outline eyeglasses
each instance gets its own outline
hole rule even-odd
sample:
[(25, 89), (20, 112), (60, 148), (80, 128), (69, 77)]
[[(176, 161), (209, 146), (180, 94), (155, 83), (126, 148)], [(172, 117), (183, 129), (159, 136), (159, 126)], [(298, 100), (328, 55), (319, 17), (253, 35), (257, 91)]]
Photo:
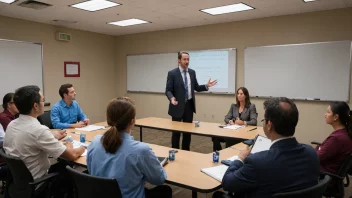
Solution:
[(264, 122), (265, 120), (266, 119), (262, 119), (261, 122)]

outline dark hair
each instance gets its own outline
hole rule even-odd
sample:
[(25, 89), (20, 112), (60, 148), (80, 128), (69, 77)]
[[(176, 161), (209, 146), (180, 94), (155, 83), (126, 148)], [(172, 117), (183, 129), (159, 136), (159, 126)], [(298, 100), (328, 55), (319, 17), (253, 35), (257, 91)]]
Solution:
[(184, 51), (180, 51), (179, 53), (178, 51), (178, 59), (181, 59), (183, 54), (185, 54), (189, 55), (189, 53)]
[(352, 119), (350, 115), (350, 108), (346, 102), (341, 102), (337, 101), (335, 102), (331, 102), (330, 105), (331, 111), (332, 111), (334, 115), (339, 115), (339, 120), (341, 124), (345, 126), (345, 130), (346, 129), (349, 136), (350, 137), (352, 138)]
[(107, 107), (107, 113), (106, 111), (108, 125), (112, 127), (102, 136), (101, 142), (103, 146), (108, 153), (114, 154), (122, 144), (122, 139), (119, 134), (127, 131), (125, 131), (133, 119), (135, 119), (136, 111), (134, 106), (134, 102), (129, 98), (125, 97), (120, 97), (115, 99), (111, 100)]
[(290, 136), (294, 135), (296, 126), (298, 122), (299, 117), (299, 113), (297, 108), (294, 102), (291, 100), (285, 97), (281, 97), (277, 98), (272, 98), (264, 102), (265, 115), (264, 113), (265, 122), (271, 121), (272, 124), (274, 129), (279, 135), (286, 136)]
[(247, 89), (248, 88), (242, 87), (241, 87), (237, 89), (236, 94), (236, 106), (238, 107), (240, 106), (240, 102), (238, 101), (238, 97), (237, 95), (239, 90), (243, 90), (242, 91), (245, 96), (245, 107), (247, 107), (251, 104), (250, 99), (249, 93)]
[(8, 93), (3, 97), (3, 101), (2, 106), (5, 110), (8, 108), (8, 103), (11, 102), (12, 99), (13, 101), (14, 93)]
[(74, 87), (73, 86), (72, 84), (64, 84), (60, 86), (59, 93), (62, 99), (64, 98), (64, 94), (68, 94), (68, 88)]
[(31, 85), (29, 86), (25, 86), (18, 89), (16, 91), (13, 99), (16, 106), (20, 114), (22, 114), (26, 115), (30, 114), (34, 104), (36, 103), (39, 104), (40, 102), (41, 97), (39, 92), (40, 90), (39, 86)]

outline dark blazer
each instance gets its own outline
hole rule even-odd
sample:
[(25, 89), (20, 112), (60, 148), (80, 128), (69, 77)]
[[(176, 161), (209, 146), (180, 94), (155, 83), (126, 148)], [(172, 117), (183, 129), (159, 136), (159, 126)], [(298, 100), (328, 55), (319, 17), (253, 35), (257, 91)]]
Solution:
[(268, 198), (277, 193), (288, 192), (307, 188), (316, 185), (318, 182), (319, 172), (319, 159), (314, 149), (310, 146), (298, 143), (295, 138), (291, 138), (287, 139), (281, 140), (272, 145), (268, 151), (264, 151), (249, 155), (244, 161), (244, 163), (236, 159), (230, 166), (223, 177), (222, 184), (225, 191), (240, 193), (252, 198)]
[[(170, 102), (168, 114), (173, 117), (177, 117), (179, 118), (183, 116), (185, 104), (185, 88), (184, 83), (179, 67), (176, 68), (168, 72), (165, 94), (170, 101), (172, 97), (175, 97), (179, 104), (175, 105), (174, 105)], [(198, 92), (204, 91), (208, 90), (205, 85), (199, 85), (196, 78), (196, 72), (188, 67), (189, 76), (190, 74), (191, 84), (191, 92), (193, 100), (194, 108), (194, 113), (196, 113), (196, 107), (194, 90)]]
[[(241, 114), (240, 119), (240, 120), (248, 122), (247, 123), (247, 125), (257, 125), (257, 113), (255, 104), (250, 104), (249, 106), (244, 108)], [(231, 104), (230, 110), (229, 111), (225, 117), (224, 121), (225, 121), (226, 124), (228, 124), (230, 120), (235, 119), (238, 117), (239, 117), (239, 107), (236, 106), (236, 104)]]

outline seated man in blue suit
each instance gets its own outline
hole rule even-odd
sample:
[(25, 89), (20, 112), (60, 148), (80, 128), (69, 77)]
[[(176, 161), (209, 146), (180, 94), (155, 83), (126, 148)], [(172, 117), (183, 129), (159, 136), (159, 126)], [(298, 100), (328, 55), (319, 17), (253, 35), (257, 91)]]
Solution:
[[(318, 183), (319, 173), (319, 162), (317, 154), (311, 146), (298, 143), (295, 137), (293, 137), (298, 120), (299, 115), (298, 110), (294, 102), (286, 98), (273, 98), (264, 102), (264, 110), (265, 108), (263, 128), (265, 135), (273, 142), (269, 150), (250, 154), (250, 149), (248, 148), (240, 152), (239, 156), (239, 160), (235, 160), (230, 166), (223, 177), (222, 183), (224, 191), (234, 192), (236, 197), (256, 197), (265, 198), (272, 197), (275, 193), (289, 192), (303, 189), (311, 187)], [(222, 192), (215, 192), (212, 196), (217, 198), (224, 197), (230, 197)]]

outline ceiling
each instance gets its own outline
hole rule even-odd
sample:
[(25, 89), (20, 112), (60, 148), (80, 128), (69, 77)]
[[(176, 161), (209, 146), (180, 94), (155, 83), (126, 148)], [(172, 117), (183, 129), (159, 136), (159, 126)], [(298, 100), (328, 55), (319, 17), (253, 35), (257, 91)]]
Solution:
[[(40, 10), (33, 9), (17, 6), (25, 0), (19, 0), (12, 4), (0, 3), (0, 15), (32, 21), (72, 28), (111, 35), (122, 35), (161, 30), (173, 29), (187, 27), (244, 20), (274, 16), (296, 14), (324, 10), (352, 7), (352, 0), (318, 0), (314, 2), (305, 3), (301, 0), (110, 0), (123, 5), (94, 12), (85, 11), (67, 6), (84, 1), (86, 0), (37, 0), (39, 1), (53, 5), (53, 6)], [(209, 8), (237, 3), (244, 3), (256, 9), (240, 12), (214, 16), (198, 11), (201, 9)], [(124, 27), (115, 26), (106, 24), (108, 22), (121, 20), (135, 18), (153, 22), (146, 24)], [(55, 22), (52, 20), (58, 20), (77, 21), (77, 23), (69, 23)]]

